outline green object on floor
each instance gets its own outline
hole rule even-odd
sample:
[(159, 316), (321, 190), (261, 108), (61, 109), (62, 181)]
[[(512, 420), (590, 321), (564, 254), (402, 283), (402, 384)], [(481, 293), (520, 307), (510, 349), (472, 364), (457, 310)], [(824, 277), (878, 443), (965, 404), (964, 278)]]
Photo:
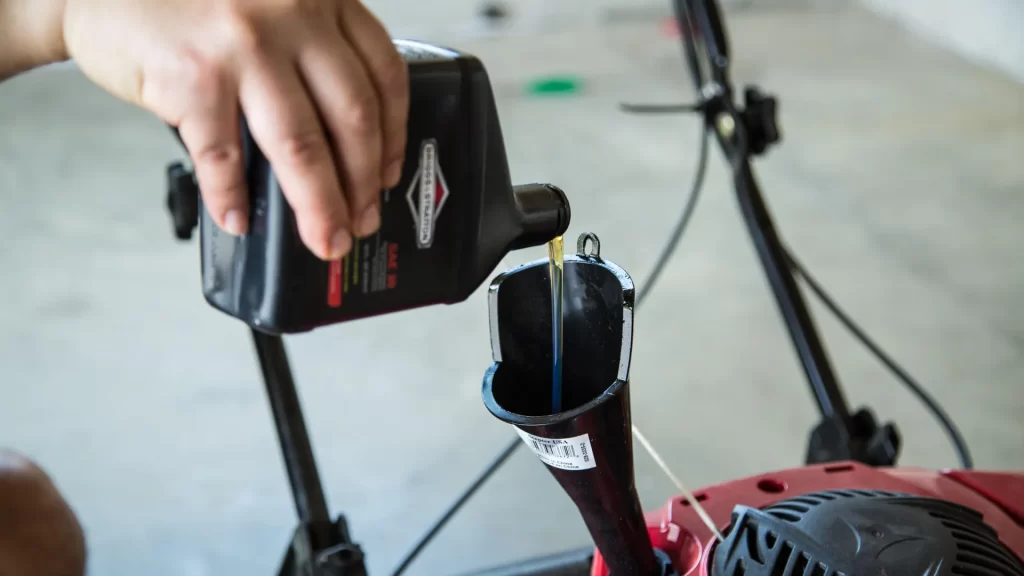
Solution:
[(565, 95), (578, 93), (582, 88), (582, 80), (574, 76), (552, 76), (531, 81), (527, 86), (527, 94), (538, 96), (557, 95)]

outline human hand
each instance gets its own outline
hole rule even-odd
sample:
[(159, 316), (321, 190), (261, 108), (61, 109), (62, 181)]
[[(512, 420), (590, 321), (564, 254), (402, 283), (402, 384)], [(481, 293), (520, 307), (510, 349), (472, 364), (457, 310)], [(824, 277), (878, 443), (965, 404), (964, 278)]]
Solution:
[(61, 495), (45, 471), (19, 454), (0, 449), (0, 518), (4, 518), (0, 525), (0, 574), (31, 574), (35, 576), (84, 575), (86, 567), (86, 545), (83, 531), (73, 511)]
[(409, 96), (407, 68), (385, 29), (359, 0), (66, 0), (63, 15), (63, 37), (67, 53), (90, 79), (117, 96), (151, 111), (178, 129), (191, 156), (207, 210), (220, 227), (232, 234), (245, 234), (248, 223), (248, 197), (243, 174), (239, 111), (243, 112), (254, 139), (269, 160), (296, 215), (300, 235), (310, 250), (323, 259), (338, 259), (350, 250), (354, 236), (372, 235), (380, 225), (380, 190), (398, 184), (404, 157)]

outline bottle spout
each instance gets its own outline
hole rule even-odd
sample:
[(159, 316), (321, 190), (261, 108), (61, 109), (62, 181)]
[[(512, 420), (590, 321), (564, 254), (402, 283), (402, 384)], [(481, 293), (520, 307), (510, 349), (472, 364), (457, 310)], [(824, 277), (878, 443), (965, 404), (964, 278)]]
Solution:
[(565, 233), (570, 223), (571, 213), (569, 202), (564, 192), (557, 187), (549, 184), (529, 184), (512, 187), (516, 208), (520, 216), (521, 230), (520, 234), (512, 244), (509, 249), (519, 249), (542, 245)]
[[(633, 463), (629, 386), (634, 290), (630, 277), (620, 268), (595, 254), (567, 256), (564, 261), (562, 412), (552, 412), (552, 324), (548, 264), (544, 259), (500, 275), (492, 284), (489, 295), (493, 363), (483, 379), (483, 400), (490, 413), (514, 427), (526, 444), (546, 466), (578, 508), (606, 565), (614, 576), (649, 576), (666, 574), (664, 562), (655, 554), (635, 487)], [(586, 247), (581, 237), (580, 252)]]

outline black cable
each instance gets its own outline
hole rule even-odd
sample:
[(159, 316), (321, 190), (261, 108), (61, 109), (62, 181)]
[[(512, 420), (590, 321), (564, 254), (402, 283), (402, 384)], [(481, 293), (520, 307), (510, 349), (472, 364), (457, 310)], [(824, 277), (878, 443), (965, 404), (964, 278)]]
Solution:
[(830, 296), (787, 248), (785, 251), (792, 267), (803, 279), (811, 290), (848, 330), (919, 399), (938, 421), (952, 443), (962, 468), (969, 470), (973, 468), (973, 460), (966, 442), (955, 424), (938, 402), (903, 368), (877, 344), (869, 336)]
[(694, 178), (689, 197), (685, 205), (684, 210), (662, 252), (654, 265), (650, 274), (645, 282), (641, 284), (636, 297), (634, 307), (638, 308), (650, 293), (678, 246), (692, 217), (698, 202), (703, 185), (706, 173), (709, 143), (708, 132), (702, 123), (701, 130), (701, 139), (697, 170)]
[(448, 522), (493, 474), (504, 464), (520, 445), (521, 441), (517, 438), (507, 445), (502, 451), (461, 495), (457, 498), (408, 553), (393, 573), (393, 576), (401, 576), (421, 552), (433, 539)]
[[(847, 329), (900, 381), (918, 398), (933, 415), (949, 438), (962, 468), (968, 470), (973, 469), (973, 460), (966, 442), (958, 428), (940, 404), (901, 366), (878, 345), (871, 338), (831, 297), (787, 248), (785, 252), (792, 267), (804, 280), (814, 293)], [(647, 297), (678, 245), (698, 202), (705, 173), (708, 144), (707, 132), (703, 130), (698, 170), (690, 196), (685, 207), (684, 212), (646, 282), (642, 284), (636, 299), (636, 307)], [(701, 109), (696, 105), (693, 109)]]
[[(967, 444), (956, 425), (937, 401), (903, 368), (867, 335), (833, 300), (793, 255), (789, 250), (784, 249), (793, 269), (801, 276), (815, 294), (852, 334), (901, 382), (917, 397), (934, 416), (950, 439), (961, 465), (965, 469), (973, 469), (973, 461)], [(684, 42), (685, 55), (698, 90), (709, 80), (701, 65), (703, 62), (698, 55), (699, 47), (696, 41)], [(675, 15), (681, 32), (688, 31), (691, 37), (694, 29), (695, 18), (690, 9), (690, 3), (686, 0), (674, 0)], [(660, 107), (668, 111), (670, 107)]]
[[(680, 218), (646, 282), (642, 284), (635, 301), (634, 308), (638, 308), (641, 303), (650, 292), (678, 245), (695, 210), (706, 173), (708, 154), (709, 140), (706, 128), (702, 120), (701, 125), (701, 146), (696, 170), (690, 194)], [(444, 512), (439, 518), (421, 537), (407, 554), (392, 575), (401, 576), (422, 551), (487, 480), (496, 473), (507, 460), (523, 444), (517, 436), (501, 452), (478, 476), (474, 481)]]

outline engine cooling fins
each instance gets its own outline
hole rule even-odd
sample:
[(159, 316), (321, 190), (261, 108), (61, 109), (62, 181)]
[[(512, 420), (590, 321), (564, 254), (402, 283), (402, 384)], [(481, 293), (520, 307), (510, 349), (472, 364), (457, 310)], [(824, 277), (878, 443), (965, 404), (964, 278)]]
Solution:
[(863, 490), (834, 490), (807, 494), (782, 501), (760, 509), (743, 506), (736, 507), (724, 541), (718, 544), (712, 556), (711, 576), (1024, 576), (1024, 563), (999, 540), (995, 532), (975, 510), (945, 501), (890, 492)]

